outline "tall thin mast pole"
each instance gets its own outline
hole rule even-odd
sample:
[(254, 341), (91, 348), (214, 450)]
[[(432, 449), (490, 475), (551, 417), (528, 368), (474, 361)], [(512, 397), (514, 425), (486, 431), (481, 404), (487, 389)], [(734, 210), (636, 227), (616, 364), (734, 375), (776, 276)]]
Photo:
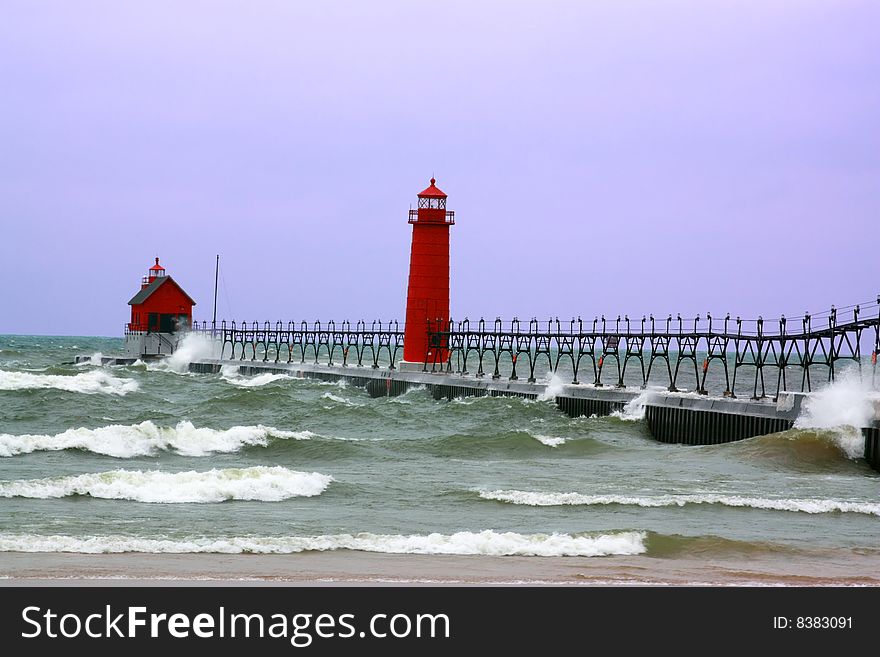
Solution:
[(216, 330), (216, 321), (217, 299), (218, 282), (219, 268), (219, 253), (216, 257), (215, 272), (215, 282), (214, 289), (213, 306), (212, 329), (212, 337)]

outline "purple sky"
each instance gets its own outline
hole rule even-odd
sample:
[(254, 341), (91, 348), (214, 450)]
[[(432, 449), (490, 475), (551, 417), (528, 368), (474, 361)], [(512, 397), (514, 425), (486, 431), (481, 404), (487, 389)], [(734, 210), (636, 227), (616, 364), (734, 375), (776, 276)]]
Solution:
[(198, 302), (196, 318), (210, 319), (214, 256), (220, 252), (223, 277), (218, 316), (232, 319), (403, 319), (410, 238), (407, 210), (433, 173), (457, 214), (452, 233), (452, 310), (454, 317), (674, 313), (794, 314), (873, 299), (880, 290), (878, 274), (880, 187), (880, 5), (872, 0), (690, 2), (410, 2), (172, 1), (126, 2), (5, 0), (0, 9), (0, 211), (5, 277), (0, 290), (0, 333), (121, 335), (131, 298), (155, 255)]

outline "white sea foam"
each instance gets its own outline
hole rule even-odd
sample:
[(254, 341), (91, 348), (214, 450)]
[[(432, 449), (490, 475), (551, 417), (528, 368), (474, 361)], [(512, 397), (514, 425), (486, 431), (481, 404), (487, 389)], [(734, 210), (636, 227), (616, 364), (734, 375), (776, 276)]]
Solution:
[(537, 441), (549, 447), (558, 447), (566, 442), (566, 438), (549, 436), (528, 431), (528, 434)]
[(545, 379), (546, 389), (536, 397), (538, 401), (553, 401), (563, 392), (565, 384), (564, 380), (557, 373), (549, 373)]
[(731, 507), (745, 507), (766, 510), (801, 512), (812, 514), (838, 512), (880, 516), (880, 504), (867, 502), (847, 501), (824, 499), (774, 499), (708, 494), (663, 495), (651, 497), (619, 495), (588, 495), (577, 493), (538, 492), (514, 490), (479, 491), (480, 498), (519, 505), (538, 506), (568, 506), (623, 505), (645, 507), (680, 507), (691, 504), (721, 505)]
[(310, 383), (315, 383), (319, 385), (326, 386), (331, 386), (336, 387), (340, 389), (345, 389), (349, 387), (349, 382), (345, 379), (340, 379), (336, 381), (324, 381), (320, 380), (310, 379)]
[(228, 382), (236, 386), (245, 388), (260, 387), (273, 382), (281, 380), (290, 379), (289, 375), (273, 373), (265, 373), (249, 378), (231, 379), (227, 379)]
[(464, 405), (470, 405), (478, 403), (482, 400), (488, 400), (495, 399), (488, 395), (483, 396), (456, 397), (451, 400), (451, 404)]
[(54, 375), (0, 370), (0, 390), (53, 389), (88, 394), (102, 393), (123, 396), (138, 389), (139, 385), (136, 380), (115, 377), (102, 370), (94, 370), (82, 372), (75, 375)]
[(278, 380), (290, 379), (290, 375), (268, 372), (249, 377), (241, 375), (239, 371), (239, 366), (235, 365), (223, 365), (221, 369), (221, 375), (223, 380), (235, 386), (245, 388), (260, 387)]
[(234, 500), (278, 501), (300, 496), (307, 497), (320, 495), (334, 479), (330, 476), (315, 472), (309, 473), (293, 471), (279, 466), (271, 467), (258, 466), (249, 468), (215, 469), (204, 472), (189, 471), (172, 473), (159, 471), (119, 470), (62, 477), (0, 482), (0, 497), (18, 497), (44, 499), (83, 495), (97, 498), (127, 500), (150, 503), (212, 503)]
[(41, 536), (30, 534), (0, 534), (0, 552), (49, 552), (114, 553), (131, 552), (154, 553), (291, 553), (307, 551), (353, 550), (371, 552), (404, 554), (526, 556), (583, 556), (632, 555), (644, 553), (646, 534), (642, 532), (625, 532), (597, 535), (547, 534), (524, 534), (487, 530), (478, 532), (460, 532), (449, 535), (436, 533), (425, 535), (387, 535), (366, 533), (329, 535), (310, 537), (269, 537), (187, 538), (181, 539), (114, 536)]
[(102, 352), (95, 352), (90, 356), (88, 360), (83, 360), (75, 364), (78, 366), (85, 366), (89, 365), (94, 366), (102, 366), (102, 360), (103, 356)]
[(645, 407), (650, 401), (653, 395), (652, 391), (645, 390), (625, 405), (623, 409), (611, 413), (611, 416), (626, 421), (640, 421), (644, 419), (645, 415)]
[(872, 389), (867, 381), (861, 381), (857, 370), (844, 370), (834, 382), (808, 395), (804, 402), (800, 415), (794, 424), (794, 428), (831, 431), (836, 443), (846, 456), (853, 459), (864, 456), (864, 441), (860, 429), (870, 425), (875, 416), (875, 409), (880, 407), (880, 393)]
[(525, 406), (529, 406), (538, 403), (538, 399), (532, 399), (524, 397), (509, 396), (493, 396), (489, 393), (482, 396), (466, 396), (453, 398), (450, 403), (458, 405), (489, 404), (503, 404), (504, 408), (509, 409), (514, 408), (514, 404), (519, 404)]
[(329, 392), (325, 392), (322, 396), (323, 399), (328, 399), (335, 402), (351, 407), (360, 407), (364, 405), (364, 404), (354, 402), (345, 398), (341, 397)]
[(246, 446), (266, 446), (270, 437), (288, 439), (305, 440), (316, 436), (310, 432), (283, 431), (262, 425), (250, 426), (236, 426), (223, 430), (195, 427), (190, 421), (181, 421), (174, 427), (159, 427), (149, 420), (133, 425), (111, 425), (94, 429), (79, 427), (54, 435), (27, 434), (23, 435), (0, 434), (0, 458), (37, 451), (56, 451), (70, 449), (79, 449), (120, 458), (149, 455), (162, 451), (172, 451), (189, 456), (201, 456), (218, 452), (235, 452)]

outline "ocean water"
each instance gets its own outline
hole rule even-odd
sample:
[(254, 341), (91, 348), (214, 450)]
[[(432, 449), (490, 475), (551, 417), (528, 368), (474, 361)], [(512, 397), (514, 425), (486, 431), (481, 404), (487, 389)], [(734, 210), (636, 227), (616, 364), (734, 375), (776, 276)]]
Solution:
[(397, 397), (372, 399), (358, 387), (271, 374), (247, 377), (229, 369), (218, 375), (188, 373), (186, 352), (167, 363), (110, 366), (69, 364), (77, 353), (121, 353), (121, 339), (0, 336), (0, 576), (7, 553), (286, 553), (345, 550), (398, 554), (503, 555), (600, 558), (613, 555), (709, 560), (731, 554), (759, 561), (763, 555), (831, 555), (837, 561), (880, 554), (880, 476), (861, 459), (860, 437), (851, 427), (875, 394), (850, 378), (820, 393), (793, 430), (725, 445), (696, 447), (665, 445), (652, 441), (636, 406), (612, 417), (568, 418), (548, 400), (488, 397), (438, 401), (422, 388)]

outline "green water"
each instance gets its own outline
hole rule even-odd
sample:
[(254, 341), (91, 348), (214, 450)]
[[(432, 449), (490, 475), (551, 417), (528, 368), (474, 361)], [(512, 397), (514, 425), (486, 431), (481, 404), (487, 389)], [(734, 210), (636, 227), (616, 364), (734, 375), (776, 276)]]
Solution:
[(247, 551), (270, 552), (347, 548), (386, 552), (568, 555), (640, 554), (673, 557), (689, 554), (832, 551), (843, 555), (880, 549), (880, 476), (853, 454), (847, 430), (796, 430), (725, 445), (694, 447), (664, 445), (651, 440), (643, 421), (614, 417), (569, 419), (552, 402), (489, 397), (437, 402), (422, 388), (399, 397), (371, 399), (361, 388), (272, 375), (255, 378), (177, 372), (162, 364), (107, 367), (68, 364), (78, 354), (122, 352), (121, 339), (0, 336), (0, 565), (3, 551)]

